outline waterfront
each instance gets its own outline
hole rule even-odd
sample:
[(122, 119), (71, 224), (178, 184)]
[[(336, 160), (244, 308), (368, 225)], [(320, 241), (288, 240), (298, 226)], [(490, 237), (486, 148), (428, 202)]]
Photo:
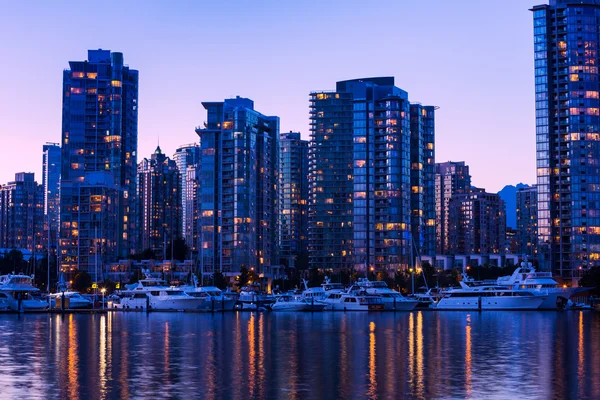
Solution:
[(594, 378), (600, 375), (600, 312), (433, 312), (393, 313), (228, 313), (222, 314), (146, 313), (112, 313), (97, 315), (0, 315), (0, 380), (2, 398), (221, 398), (402, 398), (427, 399), (474, 398), (499, 399), (600, 398), (600, 381)]

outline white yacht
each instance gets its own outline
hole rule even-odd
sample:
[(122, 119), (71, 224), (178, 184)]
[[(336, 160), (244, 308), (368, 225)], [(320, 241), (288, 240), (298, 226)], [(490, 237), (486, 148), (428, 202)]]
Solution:
[(325, 277), (325, 282), (318, 287), (308, 288), (308, 281), (304, 279), (302, 281), (305, 288), (301, 295), (302, 297), (310, 300), (311, 299), (322, 301), (326, 298), (328, 293), (341, 293), (345, 292), (344, 286), (340, 283), (331, 283), (329, 277)]
[(271, 311), (322, 311), (326, 306), (324, 303), (314, 299), (302, 298), (295, 297), (289, 294), (278, 295), (275, 303), (271, 307)]
[(225, 311), (229, 311), (234, 310), (237, 300), (226, 297), (219, 288), (212, 286), (198, 286), (197, 278), (194, 275), (192, 285), (187, 285), (178, 287), (190, 296), (202, 299), (209, 303), (208, 308), (212, 310)]
[(358, 288), (363, 289), (367, 294), (372, 295), (380, 296), (384, 304), (385, 310), (408, 311), (414, 310), (420, 301), (408, 299), (398, 292), (392, 289), (390, 289), (384, 281), (371, 281), (366, 278), (359, 278), (357, 284)]
[(68, 299), (68, 309), (87, 308), (92, 308), (92, 301), (82, 296), (79, 292), (69, 291), (65, 291), (63, 292), (53, 293), (48, 296), (50, 300), (50, 308), (56, 308), (57, 300), (58, 298), (58, 304), (60, 307), (60, 300), (64, 295), (64, 298)]
[(84, 297), (78, 292), (72, 291), (68, 289), (68, 286), (64, 280), (64, 276), (61, 274), (59, 281), (57, 285), (57, 293), (47, 295), (49, 299), (51, 309), (52, 308), (57, 308), (57, 300), (60, 307), (60, 299), (64, 298), (69, 300), (69, 305), (64, 307), (66, 308), (74, 309), (79, 308), (90, 308), (93, 306), (93, 302), (89, 299)]
[(505, 286), (485, 286), (469, 287), (465, 285), (459, 289), (454, 289), (444, 292), (443, 297), (431, 307), (438, 310), (537, 310), (546, 298), (548, 296), (534, 291), (515, 289), (511, 289)]
[(40, 291), (33, 286), (33, 276), (23, 275), (14, 275), (11, 274), (0, 276), (0, 293), (4, 293), (6, 296), (6, 300), (9, 309), (20, 312), (37, 311), (42, 311), (48, 309), (48, 303), (40, 298)]
[(382, 298), (378, 296), (347, 293), (330, 292), (322, 302), (325, 304), (325, 310), (340, 311), (383, 311), (385, 308)]
[(238, 298), (237, 303), (241, 309), (253, 309), (262, 305), (267, 305), (271, 304), (275, 302), (275, 297), (271, 295), (263, 293), (260, 289), (260, 285), (255, 283), (244, 286), (241, 290)]
[(588, 288), (566, 287), (561, 287), (553, 278), (551, 272), (537, 272), (530, 262), (525, 261), (521, 262), (521, 267), (516, 269), (511, 276), (501, 277), (497, 279), (497, 285), (505, 285), (513, 289), (527, 289), (535, 292), (547, 294), (547, 297), (539, 308), (541, 309), (556, 309), (565, 307), (570, 297), (580, 292), (588, 290)]
[(0, 311), (3, 311), (8, 309), (9, 307), (9, 299), (7, 294), (0, 292)]
[(135, 289), (126, 297), (123, 297), (118, 305), (115, 306), (118, 308), (149, 308), (156, 311), (173, 310), (203, 310), (208, 311), (212, 303), (204, 299), (190, 296), (183, 291), (175, 287), (156, 287), (154, 288), (147, 288), (139, 290)]

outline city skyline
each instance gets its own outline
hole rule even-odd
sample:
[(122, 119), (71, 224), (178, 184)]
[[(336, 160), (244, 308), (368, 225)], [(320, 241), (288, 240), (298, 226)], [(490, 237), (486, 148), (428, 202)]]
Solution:
[[(139, 157), (153, 153), (158, 141), (167, 155), (173, 155), (177, 146), (197, 140), (194, 128), (205, 122), (201, 102), (239, 96), (252, 98), (265, 114), (281, 116), (281, 131), (301, 131), (303, 140), (308, 138), (308, 93), (328, 87), (331, 82), (367, 76), (396, 76), (397, 84), (411, 93), (411, 99), (441, 107), (436, 114), (436, 162), (465, 160), (471, 167), (474, 185), (496, 192), (506, 184), (535, 183), (535, 133), (532, 23), (530, 9), (535, 3), (515, 1), (481, 3), (473, 1), (458, 4), (436, 1), (432, 5), (383, 3), (376, 9), (360, 8), (358, 2), (333, 2), (315, 7), (302, 3), (278, 4), (266, 1), (250, 6), (231, 2), (241, 12), (230, 15), (222, 5), (179, 3), (176, 9), (165, 6), (140, 7), (135, 1), (124, 5), (124, 13), (114, 16), (116, 25), (127, 26), (124, 30), (104, 32), (99, 40), (96, 20), (85, 19), (86, 10), (63, 12), (66, 6), (40, 5), (33, 11), (12, 3), (0, 17), (5, 36), (19, 38), (19, 46), (3, 43), (1, 49), (14, 59), (25, 60), (35, 54), (36, 63), (7, 63), (1, 67), (0, 82), (11, 95), (1, 100), (0, 130), (5, 146), (15, 150), (0, 160), (0, 182), (9, 182), (18, 171), (41, 173), (40, 152), (27, 150), (42, 147), (46, 141), (59, 141), (61, 99), (56, 94), (61, 84), (61, 72), (69, 66), (65, 60), (79, 59), (85, 49), (103, 48), (127, 54), (127, 63), (140, 70)], [(381, 15), (381, 9), (386, 9), (386, 17), (398, 23), (369, 25), (359, 22), (364, 18), (370, 20)], [(25, 75), (36, 94), (20, 89), (17, 77)], [(355, 49), (367, 43), (372, 57), (354, 57)], [(70, 24), (85, 20), (87, 29), (71, 35)], [(251, 43), (260, 44), (266, 55), (263, 59), (249, 56), (255, 52)], [(219, 29), (223, 29), (218, 41), (207, 43), (204, 38)], [(135, 11), (145, 17), (138, 21), (122, 20)], [(412, 39), (394, 41), (397, 51), (391, 51), (388, 37)], [(203, 24), (189, 23), (204, 14)], [(254, 63), (237, 63), (236, 59), (254, 59)], [(97, 16), (109, 16), (111, 6)], [(228, 22), (226, 30), (220, 23), (225, 17)], [(502, 175), (496, 172), (500, 162), (503, 166)]]

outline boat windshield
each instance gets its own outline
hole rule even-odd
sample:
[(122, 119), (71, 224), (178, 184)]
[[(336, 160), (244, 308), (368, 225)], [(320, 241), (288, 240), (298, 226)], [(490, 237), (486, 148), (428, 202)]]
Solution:
[(9, 284), (31, 284), (31, 278), (27, 277), (12, 277), (8, 283)]
[(170, 291), (166, 291), (166, 294), (170, 296), (179, 295), (183, 295), (184, 293), (183, 291), (177, 290), (168, 290)]

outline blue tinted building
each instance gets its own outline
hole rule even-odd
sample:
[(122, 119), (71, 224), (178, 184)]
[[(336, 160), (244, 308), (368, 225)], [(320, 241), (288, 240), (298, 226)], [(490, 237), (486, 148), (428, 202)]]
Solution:
[(278, 208), (277, 190), (278, 180), (279, 118), (262, 114), (254, 110), (254, 102), (249, 99), (237, 97), (220, 102), (202, 102), (207, 112), (207, 119), (204, 126), (196, 129), (200, 142), (201, 154), (197, 173), (200, 178), (200, 193), (198, 197), (199, 229), (199, 254), (201, 271), (206, 274), (221, 272), (226, 276), (237, 276), (243, 267), (265, 277), (271, 276), (272, 268), (279, 262), (276, 248)]
[(60, 197), (59, 188), (61, 165), (61, 149), (58, 143), (45, 143), (43, 147), (42, 180), (44, 208), (45, 229), (46, 241), (46, 245), (53, 246), (56, 248), (58, 240), (59, 216), (59, 209)]
[(102, 263), (125, 257), (135, 250), (136, 212), (136, 188), (138, 117), (138, 72), (125, 65), (122, 54), (105, 50), (89, 50), (87, 61), (71, 61), (63, 74), (63, 98), (61, 175), (60, 198), (60, 264), (63, 271), (83, 270), (95, 272), (97, 258)]
[(577, 277), (581, 271), (593, 266), (600, 266), (600, 86), (598, 70), (599, 57), (598, 53), (600, 21), (600, 0), (551, 0), (549, 5), (533, 6), (534, 29), (536, 112), (538, 218), (539, 259), (541, 266), (567, 278)]
[[(310, 265), (317, 268), (352, 269), (360, 271), (386, 271), (395, 272), (412, 264), (412, 247), (413, 241), (421, 252), (431, 253), (435, 245), (434, 151), (433, 147), (434, 129), (434, 108), (417, 104), (412, 107), (415, 116), (411, 119), (411, 107), (407, 92), (395, 86), (393, 76), (342, 81), (337, 83), (335, 92), (311, 92), (311, 140), (309, 152), (309, 241)], [(415, 172), (411, 176), (411, 164)], [(416, 131), (413, 138), (411, 127)]]
[(180, 236), (185, 239), (186, 243), (189, 247), (194, 247), (194, 208), (193, 204), (194, 194), (192, 193), (188, 194), (188, 173), (187, 171), (189, 167), (195, 168), (199, 162), (200, 152), (200, 147), (196, 142), (178, 147), (173, 157), (173, 159), (177, 165), (180, 175), (179, 192), (182, 211), (182, 220)]

